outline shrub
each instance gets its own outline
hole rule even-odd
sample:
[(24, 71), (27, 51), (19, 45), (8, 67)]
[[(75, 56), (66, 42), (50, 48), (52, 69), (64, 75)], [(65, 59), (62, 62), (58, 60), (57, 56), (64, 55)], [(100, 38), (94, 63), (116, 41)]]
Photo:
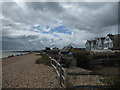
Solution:
[(100, 79), (101, 82), (108, 85), (107, 87), (109, 87), (103, 90), (119, 90), (120, 86), (120, 78), (119, 80), (120, 76), (120, 74), (119, 76), (120, 72), (119, 74), (120, 68), (118, 67), (105, 67), (99, 70), (97, 70), (97, 72), (103, 74), (102, 77), (104, 78)]
[(50, 57), (45, 54), (40, 55), (43, 56), (41, 58), (37, 59), (35, 63), (38, 64), (43, 64), (51, 66), (49, 65), (51, 65), (50, 61), (51, 62), (50, 58), (48, 58)]
[(77, 60), (77, 66), (85, 68), (88, 68), (89, 67), (89, 63), (90, 59), (89, 54), (85, 53), (73, 53), (74, 58)]
[(119, 90), (120, 88), (120, 78), (119, 80), (120, 76), (115, 77), (117, 76), (104, 76), (103, 79), (100, 80), (101, 82), (107, 85), (107, 88), (101, 89), (104, 90)]
[(120, 89), (120, 76), (115, 77), (111, 78), (113, 83), (112, 87), (110, 88), (115, 88), (113, 89), (118, 88)]

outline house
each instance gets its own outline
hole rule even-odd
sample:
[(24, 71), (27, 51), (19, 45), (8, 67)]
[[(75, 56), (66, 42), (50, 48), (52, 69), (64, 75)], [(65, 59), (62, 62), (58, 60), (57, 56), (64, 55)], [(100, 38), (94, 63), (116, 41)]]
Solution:
[(91, 50), (95, 50), (97, 48), (96, 41), (97, 40), (91, 40)]
[(103, 49), (104, 47), (104, 43), (105, 37), (100, 37), (102, 38), (97, 38), (96, 41), (96, 49), (99, 50)]
[(54, 46), (53, 50), (59, 50), (59, 48), (55, 47)]
[(68, 54), (70, 51), (71, 50), (61, 49), (59, 53), (60, 54)]
[(69, 50), (73, 48), (70, 44), (68, 45), (62, 48), (65, 50)]
[(87, 40), (85, 44), (86, 50), (91, 50), (91, 41), (89, 40)]
[(87, 40), (85, 44), (86, 48), (86, 50), (95, 50), (97, 48), (96, 44), (96, 40)]
[(74, 48), (71, 50), (85, 50), (85, 48)]
[(104, 49), (104, 43), (105, 37), (101, 37), (103, 38), (100, 38), (100, 44), (101, 46), (100, 45), (101, 49)]
[(86, 50), (106, 50), (104, 51), (109, 50), (120, 50), (120, 34), (114, 34), (116, 35), (109, 34), (105, 37), (97, 38), (94, 40), (87, 40), (86, 44), (85, 42)]
[(51, 50), (50, 47), (46, 47), (45, 50)]
[(105, 37), (104, 44), (104, 49), (112, 49), (113, 47), (114, 35), (110, 34), (109, 34)]
[(94, 40), (87, 40), (86, 44), (85, 42), (86, 50), (99, 50), (103, 49), (103, 47), (104, 43), (103, 45), (104, 41), (105, 38), (97, 38)]
[(118, 34), (114, 36), (113, 47), (114, 50), (120, 50), (120, 34)]
[[(58, 62), (61, 64), (67, 65), (67, 67), (72, 66), (76, 66), (76, 59), (74, 59), (73, 54), (70, 50), (66, 49), (61, 49), (59, 53), (59, 58)], [(65, 67), (66, 67), (66, 66), (65, 65)]]

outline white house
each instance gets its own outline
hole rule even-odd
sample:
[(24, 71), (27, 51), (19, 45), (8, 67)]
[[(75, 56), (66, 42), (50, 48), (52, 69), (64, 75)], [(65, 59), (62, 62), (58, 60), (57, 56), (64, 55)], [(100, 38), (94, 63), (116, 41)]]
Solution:
[(96, 41), (96, 49), (100, 50), (104, 48), (104, 43), (105, 37), (100, 37), (102, 38), (97, 38)]
[(104, 49), (112, 49), (113, 47), (114, 35), (110, 34), (109, 34), (105, 37), (104, 44)]
[(94, 40), (87, 40), (86, 44), (85, 42), (86, 50), (104, 50), (107, 51), (105, 50), (118, 49), (116, 50), (120, 49), (120, 34), (112, 35), (113, 34), (109, 34), (105, 37), (97, 38)]
[(114, 34), (116, 35), (109, 34), (105, 37), (97, 38), (94, 40), (87, 40), (86, 44), (85, 42), (86, 50), (106, 50), (104, 51), (108, 50), (112, 50), (110, 49), (117, 50), (119, 49), (120, 51), (120, 34)]
[(96, 41), (97, 40), (91, 40), (91, 50), (95, 50), (97, 48)]
[(91, 50), (91, 41), (89, 40), (87, 40), (85, 44), (86, 50)]

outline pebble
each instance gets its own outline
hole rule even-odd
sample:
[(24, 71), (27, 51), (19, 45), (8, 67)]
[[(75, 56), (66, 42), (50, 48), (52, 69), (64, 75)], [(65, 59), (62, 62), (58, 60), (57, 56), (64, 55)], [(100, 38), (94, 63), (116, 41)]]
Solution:
[[(3, 80), (2, 87), (5, 88), (27, 88), (25, 87), (32, 88), (62, 88), (62, 86), (60, 86), (59, 81), (57, 77), (56, 73), (53, 67), (42, 64), (37, 65), (35, 64), (35, 60), (38, 58), (40, 58), (40, 56), (36, 56), (34, 53), (29, 55), (28, 53), (25, 58), (23, 54), (23, 56), (15, 57), (12, 58), (16, 58), (17, 61), (11, 60), (11, 58), (9, 58), (9, 63), (7, 60), (3, 60)], [(81, 76), (82, 75), (76, 76), (72, 76), (72, 75), (67, 77), (68, 79), (68, 84), (73, 86), (82, 85), (104, 85), (99, 80), (101, 77), (97, 75), (95, 76), (91, 75)], [(81, 68), (74, 67), (70, 67), (70, 68), (66, 70), (69, 72), (79, 72), (79, 71), (83, 72), (83, 71), (87, 72), (89, 71)], [(10, 62), (11, 61), (13, 62)]]
[[(55, 68), (48, 66), (47, 66), (43, 64), (36, 65), (34, 64), (36, 59), (41, 57), (39, 56), (34, 55), (36, 54), (32, 54), (25, 57), (22, 56), (18, 57), (13, 57), (18, 59), (14, 62), (15, 61), (11, 60), (12, 62), (10, 62), (10, 57), (9, 59), (9, 63), (6, 59), (3, 63), (4, 63), (3, 66), (4, 71), (3, 72), (3, 80), (2, 87), (5, 88), (24, 88), (28, 87), (30, 88), (34, 87), (41, 88), (57, 88), (59, 84), (58, 79), (54, 77), (56, 77), (56, 73), (54, 71), (53, 73), (54, 69)], [(22, 57), (24, 58), (19, 58)], [(10, 82), (12, 81), (13, 83)]]

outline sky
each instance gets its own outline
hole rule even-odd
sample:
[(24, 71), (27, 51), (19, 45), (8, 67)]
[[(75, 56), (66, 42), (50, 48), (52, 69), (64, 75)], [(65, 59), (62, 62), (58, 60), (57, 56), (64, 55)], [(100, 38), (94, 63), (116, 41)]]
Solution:
[(1, 18), (2, 22), (2, 33), (3, 34), (0, 34), (2, 37), (2, 49), (5, 50), (40, 50), (45, 48), (46, 47), (56, 47), (61, 48), (65, 46), (66, 45), (70, 44), (74, 47), (80, 48), (84, 48), (86, 40), (94, 39), (95, 38), (99, 37), (103, 37), (110, 33), (114, 34), (118, 33), (118, 3), (116, 2), (4, 2), (0, 3), (2, 6), (2, 8), (0, 8), (2, 12)]

